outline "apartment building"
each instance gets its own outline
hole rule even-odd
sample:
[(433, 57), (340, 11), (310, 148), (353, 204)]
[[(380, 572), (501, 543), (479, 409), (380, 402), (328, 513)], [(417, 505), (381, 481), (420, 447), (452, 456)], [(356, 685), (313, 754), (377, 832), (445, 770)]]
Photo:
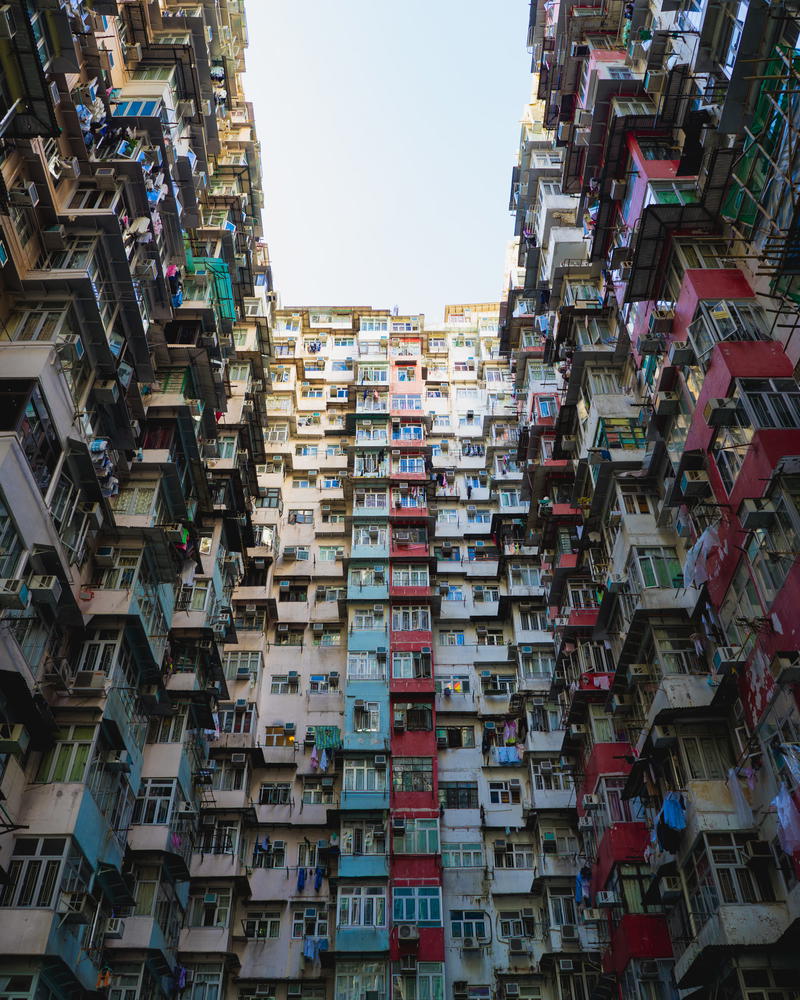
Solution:
[[(796, 126), (797, 18), (795, 10), (750, 3), (735, 10), (704, 5), (614, 3), (580, 8), (533, 2), (528, 33), (533, 86), (510, 192), (516, 239), (501, 316), (501, 348), (511, 359), (520, 414), (519, 461), (525, 465), (526, 544), (534, 546), (554, 637), (551, 697), (559, 702), (564, 754), (572, 766), (574, 795), (555, 800), (566, 837), (556, 859), (579, 874), (569, 923), (596, 934), (595, 947), (576, 958), (556, 949), (539, 962), (536, 997), (788, 999), (797, 995), (798, 864), (796, 743), (798, 635), (792, 610), (797, 550), (796, 272), (791, 259), (796, 235), (787, 197), (797, 170), (787, 139)], [(540, 799), (541, 765), (532, 764), (531, 809), (534, 852), (547, 848), (541, 830), (554, 789)], [(558, 874), (543, 853), (535, 861), (540, 894), (550, 897)], [(550, 934), (561, 922), (550, 900)]]

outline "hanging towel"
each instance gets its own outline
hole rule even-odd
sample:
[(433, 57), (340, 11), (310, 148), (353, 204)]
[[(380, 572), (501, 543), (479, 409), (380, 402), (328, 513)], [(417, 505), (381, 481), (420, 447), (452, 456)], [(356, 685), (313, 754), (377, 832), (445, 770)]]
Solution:
[(324, 870), (321, 866), (317, 866), (315, 870), (314, 887), (315, 891), (319, 893), (320, 887), (321, 888), (324, 876)]
[(316, 770), (319, 765), (319, 760), (318, 751), (316, 746), (313, 747), (310, 759), (310, 763), (312, 770)]
[(298, 892), (303, 892), (305, 887), (306, 877), (306, 872), (304, 868), (299, 868), (297, 878), (297, 888)]
[(753, 811), (745, 797), (737, 774), (735, 768), (730, 768), (728, 772), (728, 784), (734, 804), (736, 809), (737, 821), (741, 829), (751, 829), (754, 825)]
[(583, 880), (580, 871), (576, 873), (575, 882), (575, 901), (578, 905), (583, 902)]
[(315, 942), (313, 937), (308, 936), (304, 939), (303, 950), (303, 954), (306, 959), (313, 960), (315, 956)]
[(317, 750), (328, 749), (337, 749), (341, 744), (341, 737), (339, 727), (333, 726), (317, 726), (315, 730), (315, 742)]
[(322, 772), (326, 772), (328, 768), (329, 764), (329, 759), (328, 754), (326, 749), (323, 749), (319, 762), (319, 767)]

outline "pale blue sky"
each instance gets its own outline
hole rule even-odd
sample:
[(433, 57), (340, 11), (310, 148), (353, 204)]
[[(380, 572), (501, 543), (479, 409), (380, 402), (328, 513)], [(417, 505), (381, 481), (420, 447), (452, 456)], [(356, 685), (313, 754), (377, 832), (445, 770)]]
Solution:
[(505, 248), (513, 232), (507, 205), (521, 114), (530, 92), (530, 58), (525, 48), (528, 0), (247, 0), (249, 37), (246, 90), (254, 105), (262, 149), (266, 205), (265, 233), (270, 245), (276, 284), (284, 305), (369, 305), (425, 313), (429, 323), (440, 320), (445, 303), (495, 300), (500, 296)]

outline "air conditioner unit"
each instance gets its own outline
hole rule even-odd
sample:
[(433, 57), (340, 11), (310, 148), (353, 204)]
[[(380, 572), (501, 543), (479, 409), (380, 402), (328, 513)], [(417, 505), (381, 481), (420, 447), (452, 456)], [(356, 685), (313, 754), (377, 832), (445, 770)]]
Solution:
[(279, 623), (277, 626), (277, 632), (280, 633), (284, 633), (284, 634), (289, 632), (289, 625), (285, 623)]
[[(618, 201), (624, 198), (627, 187), (627, 182), (623, 180), (612, 180), (609, 189), (609, 196), (612, 201)], [(616, 268), (626, 259), (630, 257), (630, 251), (628, 247), (615, 247), (612, 251), (611, 267)], [(614, 251), (621, 251), (625, 251), (621, 259), (614, 257)]]
[(619, 896), (614, 891), (598, 891), (595, 895), (595, 904), (599, 907), (611, 907), (619, 904)]
[(746, 499), (742, 504), (739, 510), (739, 516), (743, 530), (750, 531), (761, 529), (768, 529), (774, 524), (778, 514), (775, 504), (771, 500), (755, 499)]
[(711, 494), (711, 484), (707, 473), (702, 470), (686, 470), (681, 477), (681, 490), (685, 498), (703, 499)]
[(240, 698), (235, 700), (234, 707), (235, 712), (242, 712), (246, 710), (248, 704), (247, 699)]
[(598, 923), (603, 921), (604, 917), (602, 910), (595, 908), (587, 908), (582, 911), (582, 916), (585, 923)]
[(70, 892), (61, 892), (58, 909), (62, 923), (88, 924), (92, 920), (96, 906), (89, 895), (85, 892), (76, 891)]
[(704, 419), (711, 427), (727, 427), (737, 424), (739, 416), (739, 405), (736, 399), (722, 398), (709, 399), (705, 406), (703, 412)]
[(588, 147), (590, 143), (590, 136), (591, 130), (588, 128), (576, 128), (574, 132), (574, 145), (577, 147)]
[(98, 503), (87, 502), (80, 505), (81, 512), (87, 520), (90, 528), (97, 530), (102, 527), (104, 518), (101, 505)]
[(12, 188), (9, 192), (10, 199), (13, 204), (22, 207), (36, 207), (40, 201), (36, 184), (32, 182), (28, 182), (17, 188)]
[(95, 182), (99, 190), (114, 190), (116, 186), (116, 170), (112, 167), (99, 167), (95, 172), (94, 176)]
[(633, 700), (629, 695), (613, 694), (611, 700), (611, 708), (612, 714), (626, 714), (632, 710), (633, 706)]
[(526, 952), (524, 940), (520, 938), (513, 938), (509, 940), (509, 952), (512, 954), (523, 954)]
[(377, 769), (385, 769), (387, 766), (387, 759), (386, 755), (376, 755), (374, 759), (374, 767)]
[(398, 833), (404, 833), (406, 828), (406, 818), (399, 816), (392, 816), (392, 826), (393, 832)]
[(594, 828), (594, 819), (589, 815), (583, 815), (578, 818), (578, 827), (579, 831), (586, 832)]
[(671, 416), (680, 413), (681, 401), (680, 394), (676, 392), (659, 392), (656, 403), (656, 416)]
[(571, 737), (580, 738), (587, 734), (587, 726), (580, 724), (572, 724), (569, 728), (570, 733)]
[(732, 670), (739, 670), (745, 666), (747, 659), (747, 655), (741, 647), (720, 646), (714, 651), (712, 662), (717, 673), (724, 674)]
[(601, 801), (599, 796), (595, 794), (584, 794), (582, 800), (582, 807), (584, 811), (592, 811), (600, 808), (601, 804)]
[(506, 998), (517, 998), (520, 994), (519, 984), (510, 982), (506, 982), (504, 986), (504, 994)]
[(566, 924), (561, 926), (561, 936), (563, 942), (574, 941), (578, 941), (578, 929), (576, 925), (568, 925)]
[(41, 234), (42, 243), (45, 249), (49, 251), (53, 251), (65, 249), (66, 245), (66, 229), (64, 225), (55, 225), (43, 230)]
[(419, 940), (419, 929), (416, 924), (406, 923), (401, 923), (397, 925), (397, 934), (399, 942), (411, 942)]
[(315, 633), (322, 633), (325, 627), (324, 623), (318, 622), (312, 623), (312, 631)]
[(652, 960), (641, 960), (639, 963), (638, 970), (639, 976), (644, 979), (651, 979), (659, 977), (659, 967), (657, 962)]
[(249, 680), (252, 677), (250, 668), (246, 666), (237, 666), (236, 679), (241, 680), (245, 679)]
[[(585, 58), (589, 57), (591, 50), (590, 45), (577, 42), (571, 42), (571, 56), (574, 58)], [(578, 112), (580, 122), (583, 121), (586, 114), (583, 110)]]
[(793, 684), (800, 683), (800, 655), (795, 651), (780, 654), (774, 658), (771, 664), (770, 669), (777, 684)]
[(654, 310), (649, 317), (649, 329), (651, 333), (657, 333), (661, 334), (671, 332), (674, 321), (674, 312), (671, 310)]
[(0, 753), (18, 756), (24, 755), (28, 748), (30, 741), (30, 736), (26, 728), (20, 724), (15, 724), (11, 725), (0, 725)]
[(696, 363), (695, 351), (687, 341), (676, 341), (670, 344), (669, 351), (669, 361), (671, 365), (676, 366), (692, 365)]
[(463, 950), (478, 950), (480, 946), (478, 939), (471, 936), (461, 938), (461, 946)]
[(677, 742), (677, 738), (674, 728), (670, 726), (663, 725), (659, 726), (654, 726), (651, 733), (651, 740), (652, 744), (655, 749), (665, 749), (671, 747)]
[(618, 574), (615, 574), (608, 577), (606, 581), (606, 590), (611, 593), (619, 593), (624, 592), (627, 586), (627, 581), (626, 577)]
[(119, 385), (115, 379), (94, 382), (93, 391), (95, 399), (98, 403), (109, 404), (115, 404), (119, 398)]
[(15, 37), (17, 29), (13, 8), (11, 4), (3, 4), (0, 8), (0, 38), (10, 40)]
[(107, 940), (121, 940), (124, 934), (125, 922), (120, 918), (112, 917), (107, 919), (104, 931), (104, 938)]
[(208, 905), (216, 905), (218, 898), (218, 893), (206, 893), (203, 898), (203, 904)]
[(634, 684), (640, 681), (649, 680), (652, 676), (652, 671), (650, 665), (646, 663), (636, 663), (629, 666), (627, 673), (627, 679), (629, 684)]
[(29, 588), (24, 580), (13, 578), (0, 578), (0, 608), (23, 610), (28, 606), (30, 599)]
[(560, 959), (558, 963), (560, 971), (565, 972), (569, 972), (574, 971), (576, 965), (573, 960), (565, 959)]
[(662, 903), (668, 903), (677, 901), (682, 896), (682, 887), (680, 878), (677, 876), (662, 876), (658, 882), (658, 889)]

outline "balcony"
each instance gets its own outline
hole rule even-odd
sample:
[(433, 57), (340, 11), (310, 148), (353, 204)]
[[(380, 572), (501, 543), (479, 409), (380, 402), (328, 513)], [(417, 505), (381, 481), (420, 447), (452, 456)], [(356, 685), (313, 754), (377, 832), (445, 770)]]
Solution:
[(389, 928), (367, 927), (337, 927), (333, 951), (345, 958), (348, 953), (356, 955), (366, 952), (388, 952), (389, 946)]
[(503, 868), (494, 867), (490, 871), (490, 890), (493, 895), (529, 895), (535, 869)]
[(354, 791), (343, 788), (340, 797), (340, 810), (360, 812), (374, 812), (387, 810), (389, 806), (389, 793), (388, 788), (372, 791)]
[(130, 828), (128, 839), (128, 847), (133, 852), (164, 854), (166, 862), (177, 878), (184, 880), (190, 878), (190, 872), (195, 826), (195, 817), (191, 814), (182, 814), (174, 808), (175, 815), (170, 824), (155, 824), (151, 825), (133, 824)]
[(369, 855), (371, 854), (352, 855), (340, 854), (338, 865), (338, 878), (387, 878), (389, 871), (389, 860), (387, 855), (383, 854)]
[(788, 909), (785, 903), (749, 903), (745, 904), (722, 904), (716, 912), (706, 920), (695, 935), (689, 937), (685, 948), (675, 961), (675, 980), (681, 990), (706, 985), (717, 975), (722, 961), (726, 956), (743, 955), (749, 951), (761, 948), (772, 949), (788, 930), (790, 921)]

